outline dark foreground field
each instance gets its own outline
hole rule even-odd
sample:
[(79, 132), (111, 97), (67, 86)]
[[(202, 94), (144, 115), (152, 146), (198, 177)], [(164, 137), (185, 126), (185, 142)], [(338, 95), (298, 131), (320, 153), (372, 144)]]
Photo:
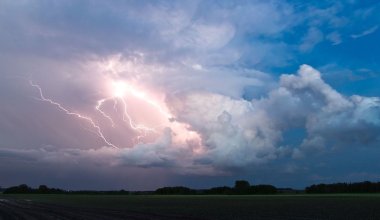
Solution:
[(98, 219), (380, 219), (380, 195), (293, 195), (287, 196), (283, 195), (267, 196), (132, 196), (82, 195), (0, 195), (0, 219)]

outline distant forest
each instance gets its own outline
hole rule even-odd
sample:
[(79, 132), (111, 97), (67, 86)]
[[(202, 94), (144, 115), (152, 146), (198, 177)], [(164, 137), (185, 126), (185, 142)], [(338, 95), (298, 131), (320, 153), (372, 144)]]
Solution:
[(308, 193), (379, 193), (380, 191), (380, 182), (374, 182), (364, 181), (366, 182), (350, 183), (344, 183), (322, 184), (312, 185), (310, 186), (305, 188), (305, 192)]
[(5, 194), (90, 194), (121, 195), (155, 195), (153, 194), (162, 195), (258, 195), (281, 194), (293, 194), (300, 193), (317, 194), (340, 193), (380, 193), (380, 182), (369, 182), (369, 181), (354, 183), (344, 183), (322, 184), (312, 185), (305, 188), (305, 190), (296, 190), (289, 188), (277, 188), (271, 185), (267, 185), (263, 184), (259, 185), (251, 185), (247, 180), (236, 180), (234, 187), (223, 186), (206, 189), (192, 189), (183, 186), (167, 187), (159, 188), (154, 191), (128, 191), (124, 190), (114, 191), (103, 191), (83, 190), (71, 191), (55, 188), (50, 188), (45, 185), (41, 185), (37, 188), (32, 188), (25, 184), (20, 185), (7, 188), (2, 192)]

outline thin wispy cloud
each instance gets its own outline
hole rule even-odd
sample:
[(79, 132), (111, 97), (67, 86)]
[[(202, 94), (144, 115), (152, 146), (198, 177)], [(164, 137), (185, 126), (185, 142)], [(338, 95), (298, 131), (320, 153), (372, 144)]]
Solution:
[(350, 36), (354, 39), (360, 38), (371, 34), (375, 32), (376, 32), (379, 27), (377, 24), (376, 26), (374, 26), (358, 34), (353, 34)]

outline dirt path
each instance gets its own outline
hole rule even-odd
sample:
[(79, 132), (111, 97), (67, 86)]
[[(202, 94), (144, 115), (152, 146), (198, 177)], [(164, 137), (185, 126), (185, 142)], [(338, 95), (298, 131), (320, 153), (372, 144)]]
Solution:
[(169, 219), (186, 219), (190, 220), (195, 218), (188, 218), (184, 216), (161, 215), (133, 212), (120, 210), (104, 209), (94, 209), (82, 208), (68, 207), (34, 202), (29, 200), (18, 200), (0, 199), (0, 220), (48, 220), (52, 219), (57, 220), (89, 220), (104, 219), (117, 220), (126, 219), (137, 220), (156, 219), (160, 220)]

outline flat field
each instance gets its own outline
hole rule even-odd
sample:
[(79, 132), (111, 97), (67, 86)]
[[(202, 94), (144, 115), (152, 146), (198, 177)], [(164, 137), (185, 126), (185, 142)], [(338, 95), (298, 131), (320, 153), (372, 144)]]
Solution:
[(248, 196), (169, 196), (153, 195), (147, 196), (137, 195), (4, 195), (0, 195), (0, 219), (107, 219), (380, 219), (380, 194), (330, 195), (292, 195)]

